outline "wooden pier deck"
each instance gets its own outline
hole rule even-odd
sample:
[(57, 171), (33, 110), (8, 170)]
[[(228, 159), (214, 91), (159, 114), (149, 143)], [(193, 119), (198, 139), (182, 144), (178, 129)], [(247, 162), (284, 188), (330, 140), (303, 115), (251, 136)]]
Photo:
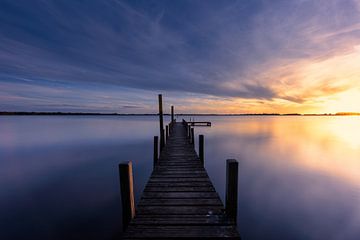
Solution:
[(122, 237), (124, 239), (241, 239), (236, 228), (236, 211), (235, 218), (229, 218), (229, 214), (226, 214), (224, 206), (219, 196), (209, 178), (202, 161), (197, 154), (194, 148), (194, 139), (191, 140), (187, 124), (183, 123), (171, 122), (169, 129), (169, 135), (157, 161), (154, 165), (154, 169), (136, 208), (135, 216), (130, 221)]

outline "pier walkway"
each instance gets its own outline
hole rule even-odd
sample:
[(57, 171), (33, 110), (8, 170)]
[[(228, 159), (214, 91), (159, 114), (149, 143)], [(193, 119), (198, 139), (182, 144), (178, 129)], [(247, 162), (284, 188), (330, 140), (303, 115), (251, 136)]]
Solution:
[(203, 160), (198, 156), (194, 148), (194, 137), (191, 137), (191, 132), (186, 122), (172, 122), (169, 127), (169, 134), (166, 139), (166, 143), (163, 148), (157, 161), (154, 165), (154, 169), (138, 204), (134, 215), (127, 226), (122, 239), (241, 239), (236, 228), (236, 212), (231, 214), (227, 213), (223, 204), (219, 196), (209, 178), (204, 166)]

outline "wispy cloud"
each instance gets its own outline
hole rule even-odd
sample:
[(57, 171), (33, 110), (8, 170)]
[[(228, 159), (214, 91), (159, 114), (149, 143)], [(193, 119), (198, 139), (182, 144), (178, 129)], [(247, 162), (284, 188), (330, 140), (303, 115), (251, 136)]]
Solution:
[[(95, 110), (103, 110), (101, 100), (82, 94), (89, 86), (96, 85), (91, 91), (99, 95), (106, 95), (112, 89), (117, 89), (119, 95), (132, 95), (132, 102), (127, 104), (116, 98), (109, 102), (110, 110), (118, 110), (118, 106), (136, 106), (136, 111), (148, 110), (152, 107), (142, 101), (140, 91), (151, 98), (154, 91), (176, 92), (179, 100), (190, 97), (190, 93), (197, 94), (202, 99), (218, 98), (218, 105), (223, 97), (232, 99), (231, 103), (220, 102), (228, 107), (240, 102), (257, 111), (273, 112), (275, 106), (283, 106), (283, 110), (305, 108), (312, 109), (317, 98), (342, 93), (357, 87), (359, 83), (354, 80), (357, 64), (348, 64), (357, 59), (360, 31), (359, 1), (355, 0), (325, 0), (263, 1), (259, 0), (239, 1), (234, 0), (224, 1), (122, 1), (118, 0), (77, 2), (47, 1), (19, 1), (1, 0), (0, 8), (0, 86), (7, 85), (7, 90), (0, 88), (0, 94), (9, 100), (2, 101), (0, 107), (13, 106), (26, 109), (30, 104), (14, 102), (13, 98), (26, 92), (31, 95), (32, 103), (47, 101), (53, 103), (47, 108), (67, 108), (60, 103), (65, 100), (49, 89), (58, 89), (56, 82), (72, 88), (72, 94), (81, 93), (77, 99), (71, 98), (74, 105)], [(35, 88), (20, 89), (16, 81), (9, 80), (6, 76), (25, 79)], [(38, 90), (41, 85), (47, 90)], [(38, 93), (36, 97), (30, 91)]]

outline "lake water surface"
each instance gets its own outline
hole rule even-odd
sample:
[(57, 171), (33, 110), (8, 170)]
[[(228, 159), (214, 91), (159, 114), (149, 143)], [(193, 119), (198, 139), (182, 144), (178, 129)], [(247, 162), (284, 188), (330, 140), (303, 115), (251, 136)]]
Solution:
[[(213, 122), (213, 127), (195, 127), (195, 134), (205, 134), (205, 166), (219, 194), (224, 200), (225, 176), (225, 161), (229, 158), (239, 159), (239, 197), (238, 228), (244, 240), (271, 239), (321, 239), (360, 240), (360, 117), (306, 117), (294, 116), (284, 117), (276, 116), (254, 117), (196, 117), (196, 120), (208, 120)], [(119, 189), (118, 162), (133, 160), (136, 197), (138, 199), (151, 172), (152, 162), (153, 136), (158, 134), (158, 117), (80, 116), (0, 116), (0, 239), (112, 239), (121, 233), (121, 206)]]

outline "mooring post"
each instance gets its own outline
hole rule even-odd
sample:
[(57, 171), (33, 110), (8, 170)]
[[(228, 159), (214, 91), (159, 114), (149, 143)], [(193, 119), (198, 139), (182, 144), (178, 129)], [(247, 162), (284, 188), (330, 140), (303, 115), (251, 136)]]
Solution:
[(158, 162), (158, 136), (154, 136), (154, 146), (153, 161), (153, 167), (155, 168), (157, 166)]
[(134, 219), (135, 213), (134, 191), (133, 188), (133, 180), (132, 163), (130, 160), (129, 162), (121, 163), (120, 162), (119, 166), (120, 185), (122, 204), (122, 215), (123, 229), (125, 230), (133, 217)]
[(202, 164), (203, 166), (204, 164), (204, 135), (199, 135), (199, 157)]
[(174, 121), (174, 106), (171, 106), (171, 123), (175, 122)]
[(168, 141), (169, 135), (169, 127), (170, 126), (166, 125), (166, 143)]
[(163, 117), (163, 109), (162, 98), (162, 94), (160, 94), (158, 95), (159, 107), (159, 114), (160, 130), (160, 151), (162, 150), (165, 144), (164, 134)]
[(194, 132), (194, 128), (191, 128), (191, 142), (193, 146), (195, 143), (195, 137)]
[(238, 162), (234, 159), (228, 159), (226, 162), (226, 198), (225, 211), (230, 221), (233, 221), (235, 226), (237, 220), (237, 216), (238, 194)]
[(191, 141), (190, 137), (191, 139), (191, 127), (192, 126), (188, 125), (188, 129), (187, 134), (188, 132), (188, 137)]

